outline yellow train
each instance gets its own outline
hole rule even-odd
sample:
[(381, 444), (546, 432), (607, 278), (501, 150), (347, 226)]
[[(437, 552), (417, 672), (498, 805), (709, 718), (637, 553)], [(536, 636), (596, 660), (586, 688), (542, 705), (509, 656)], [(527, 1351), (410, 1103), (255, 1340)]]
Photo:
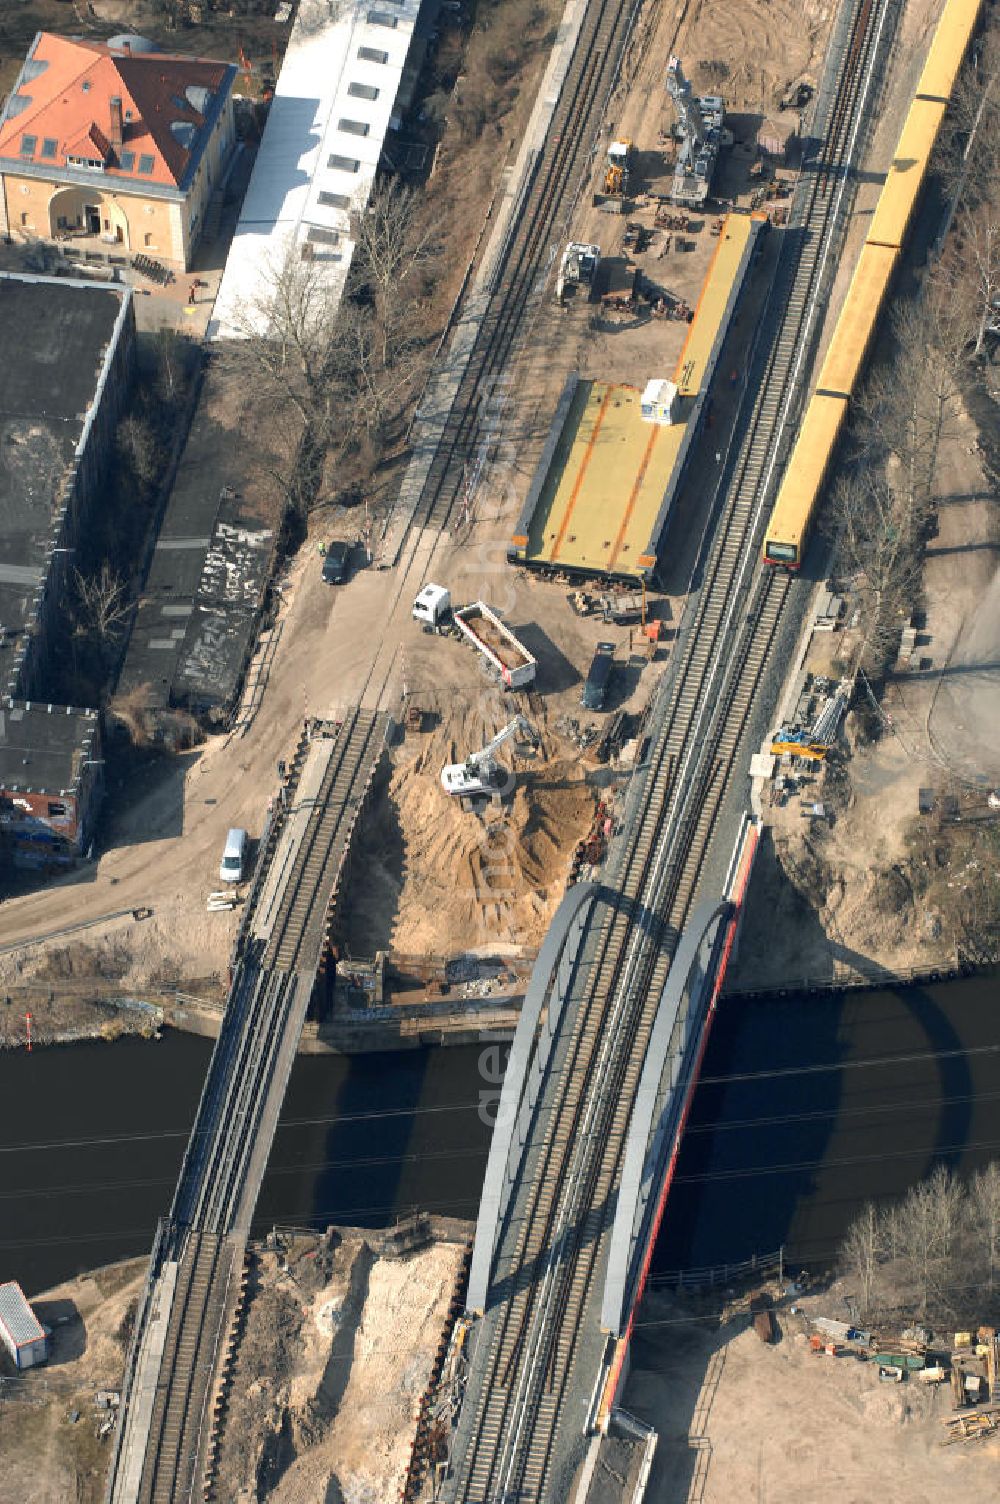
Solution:
[(801, 565), (810, 525), (831, 458), (916, 206), (945, 112), (983, 0), (946, 0), (897, 148), (871, 220), (866, 240), (781, 482), (764, 541), (764, 562), (795, 570)]

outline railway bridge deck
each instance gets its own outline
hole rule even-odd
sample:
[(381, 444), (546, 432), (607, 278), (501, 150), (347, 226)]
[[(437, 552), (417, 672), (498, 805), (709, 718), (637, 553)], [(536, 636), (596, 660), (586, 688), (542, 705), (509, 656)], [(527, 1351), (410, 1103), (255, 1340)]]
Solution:
[[(838, 19), (816, 103), (809, 146), (757, 338), (733, 443), (720, 468), (709, 526), (671, 664), (652, 707), (647, 748), (633, 778), (623, 828), (611, 848), (602, 887), (569, 926), (551, 985), (543, 1072), (507, 1104), (512, 1164), (486, 1187), (499, 1201), (482, 1207), (470, 1289), (469, 1363), (444, 1496), (453, 1504), (575, 1499), (591, 1436), (611, 1410), (625, 1354), (634, 1303), (670, 1173), (670, 1154), (697, 1069), (717, 978), (733, 933), (727, 902), (740, 888), (731, 874), (734, 839), (746, 814), (748, 765), (806, 593), (786, 573), (760, 569), (761, 541), (779, 467), (802, 399), (809, 362), (842, 245), (853, 182), (889, 50), (898, 0), (847, 0)], [(711, 919), (722, 948), (697, 961), (699, 912)], [(709, 978), (708, 988), (686, 986), (684, 951), (691, 931), (691, 974)]]
[(307, 1009), (324, 960), (330, 912), (340, 890), (356, 824), (384, 749), (390, 719), (383, 714), (354, 708), (338, 722), (311, 722), (273, 808), (234, 957), (232, 985), (170, 1213), (159, 1229), (128, 1362), (108, 1495), (109, 1504), (150, 1504), (190, 1498), (210, 1459), (220, 1364), (238, 1304), (246, 1242)]

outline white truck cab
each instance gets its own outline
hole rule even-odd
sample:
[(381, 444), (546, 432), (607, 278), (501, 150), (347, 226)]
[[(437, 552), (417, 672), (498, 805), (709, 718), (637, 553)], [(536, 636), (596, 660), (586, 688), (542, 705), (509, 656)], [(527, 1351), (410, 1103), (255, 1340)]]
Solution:
[(433, 629), (449, 618), (451, 614), (451, 599), (449, 590), (439, 585), (429, 583), (420, 590), (412, 605), (412, 617), (423, 624), (426, 628)]

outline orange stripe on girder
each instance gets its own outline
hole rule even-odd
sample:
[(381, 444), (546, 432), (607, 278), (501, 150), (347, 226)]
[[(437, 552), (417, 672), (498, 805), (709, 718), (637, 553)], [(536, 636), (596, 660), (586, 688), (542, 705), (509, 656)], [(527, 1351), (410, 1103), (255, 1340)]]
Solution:
[(682, 375), (685, 356), (689, 345), (694, 335), (703, 301), (712, 278), (716, 262), (719, 256), (724, 242), (729, 236), (729, 216), (727, 215), (724, 222), (697, 300), (675, 371), (674, 380), (680, 391), (689, 384), (683, 382)]
[(559, 531), (551, 552), (551, 558), (553, 562), (557, 559), (568, 528), (572, 513), (578, 500), (593, 453), (594, 446), (615, 388), (610, 385), (603, 398), (594, 423), (576, 479), (565, 509)]
[(661, 426), (654, 424), (625, 510), (624, 516), (612, 549), (607, 567), (609, 571), (613, 571), (619, 555), (652, 455), (654, 447), (661, 431)]

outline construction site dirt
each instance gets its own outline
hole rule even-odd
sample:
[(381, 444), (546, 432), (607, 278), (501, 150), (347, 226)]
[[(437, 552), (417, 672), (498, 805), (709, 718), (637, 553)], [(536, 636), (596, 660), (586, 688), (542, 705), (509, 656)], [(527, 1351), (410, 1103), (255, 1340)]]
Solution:
[[(447, 1219), (416, 1219), (407, 1238), (333, 1227), (325, 1234), (279, 1234), (251, 1251), (251, 1292), (217, 1478), (219, 1496), (235, 1502), (263, 1498), (295, 1504), (325, 1497), (380, 1500), (397, 1498), (408, 1474), (412, 1429), (452, 1309), (470, 1227)], [(90, 1504), (103, 1499), (109, 1448), (106, 1425), (117, 1406), (123, 1347), (146, 1267), (143, 1259), (98, 1270), (38, 1296), (34, 1307), (54, 1329), (51, 1363), (19, 1382), (17, 1400), (3, 1404), (0, 1420), (7, 1497), (56, 1504), (71, 1498)]]
[(992, 1489), (996, 1466), (996, 1444), (944, 1446), (951, 1410), (950, 1386), (919, 1383), (911, 1374), (903, 1384), (880, 1382), (877, 1362), (859, 1361), (843, 1346), (836, 1357), (810, 1347), (810, 1317), (844, 1309), (842, 1287), (825, 1285), (807, 1297), (787, 1296), (776, 1301), (777, 1344), (763, 1343), (755, 1332), (749, 1299), (729, 1300), (721, 1289), (697, 1299), (655, 1290), (644, 1299), (633, 1336), (633, 1366), (624, 1393), (624, 1406), (660, 1433), (647, 1493), (661, 1504), (681, 1504), (693, 1498), (712, 1504), (735, 1499), (809, 1500), (819, 1504), (867, 1498), (873, 1474), (892, 1479), (892, 1488), (919, 1501)]
[[(241, 910), (206, 911), (227, 829), (237, 825), (259, 833), (276, 784), (276, 763), (289, 755), (307, 715), (329, 715), (372, 692), (373, 653), (393, 658), (387, 693), (424, 711), (423, 731), (409, 730), (394, 750), (386, 794), (359, 835), (365, 858), (355, 863), (343, 910), (340, 940), (345, 954), (368, 956), (375, 947), (437, 958), (482, 949), (531, 956), (593, 829), (599, 792), (606, 802), (601, 821), (614, 820), (614, 770), (586, 756), (619, 708), (638, 719), (666, 659), (710, 498), (697, 486), (678, 497), (668, 550), (667, 592), (647, 608), (662, 623), (658, 643), (636, 642), (636, 630), (571, 611), (566, 588), (509, 570), (503, 552), (564, 374), (573, 368), (629, 382), (673, 367), (684, 339), (684, 323), (650, 319), (604, 327), (573, 307), (563, 314), (546, 295), (532, 343), (511, 372), (511, 429), (498, 436), (509, 463), (495, 466), (474, 498), (469, 517), (442, 537), (415, 540), (417, 566), (424, 557), (458, 602), (483, 599), (516, 629), (539, 665), (527, 716), (537, 722), (543, 745), (533, 763), (518, 764), (514, 799), (477, 819), (451, 804), (440, 788), (440, 769), (482, 746), (521, 707), (484, 679), (477, 656), (457, 641), (421, 634), (402, 592), (387, 612), (385, 577), (370, 569), (333, 591), (321, 581), (315, 543), (359, 521), (337, 507), (313, 513), (309, 540), (279, 578), (280, 612), (263, 697), (240, 733), (212, 736), (194, 752), (140, 766), (128, 788), (111, 789), (111, 815), (98, 859), (50, 887), (14, 898), (0, 909), (0, 980), (14, 988), (32, 985), (42, 973), (102, 976), (114, 956), (114, 984), (133, 997), (223, 976)], [(724, 7), (674, 7), (642, 18), (606, 125), (616, 133), (627, 131), (639, 149), (634, 187), (654, 190), (672, 114), (657, 58), (682, 48), (695, 87), (707, 86), (722, 50)], [(654, 281), (669, 269), (669, 294), (693, 306), (716, 242), (706, 215), (701, 229), (687, 228), (692, 251), (659, 253), (666, 241), (659, 232), (639, 258)], [(597, 642), (615, 642), (617, 667), (606, 712), (583, 714), (579, 694)], [(606, 242), (609, 255), (624, 249), (625, 219), (597, 212), (583, 193), (572, 234)], [(768, 98), (787, 84), (788, 50), (772, 7), (758, 6), (762, 57), (773, 53)], [(795, 64), (805, 71), (822, 51), (829, 6), (817, 6)], [(759, 187), (734, 147), (727, 189), (745, 208)], [(720, 383), (713, 420), (722, 433), (738, 394), (738, 348), (732, 374)], [(749, 338), (766, 284), (766, 262), (750, 288), (737, 337)], [(213, 1015), (181, 1007), (174, 1021), (211, 1027)], [(77, 927), (60, 935), (69, 894)]]

